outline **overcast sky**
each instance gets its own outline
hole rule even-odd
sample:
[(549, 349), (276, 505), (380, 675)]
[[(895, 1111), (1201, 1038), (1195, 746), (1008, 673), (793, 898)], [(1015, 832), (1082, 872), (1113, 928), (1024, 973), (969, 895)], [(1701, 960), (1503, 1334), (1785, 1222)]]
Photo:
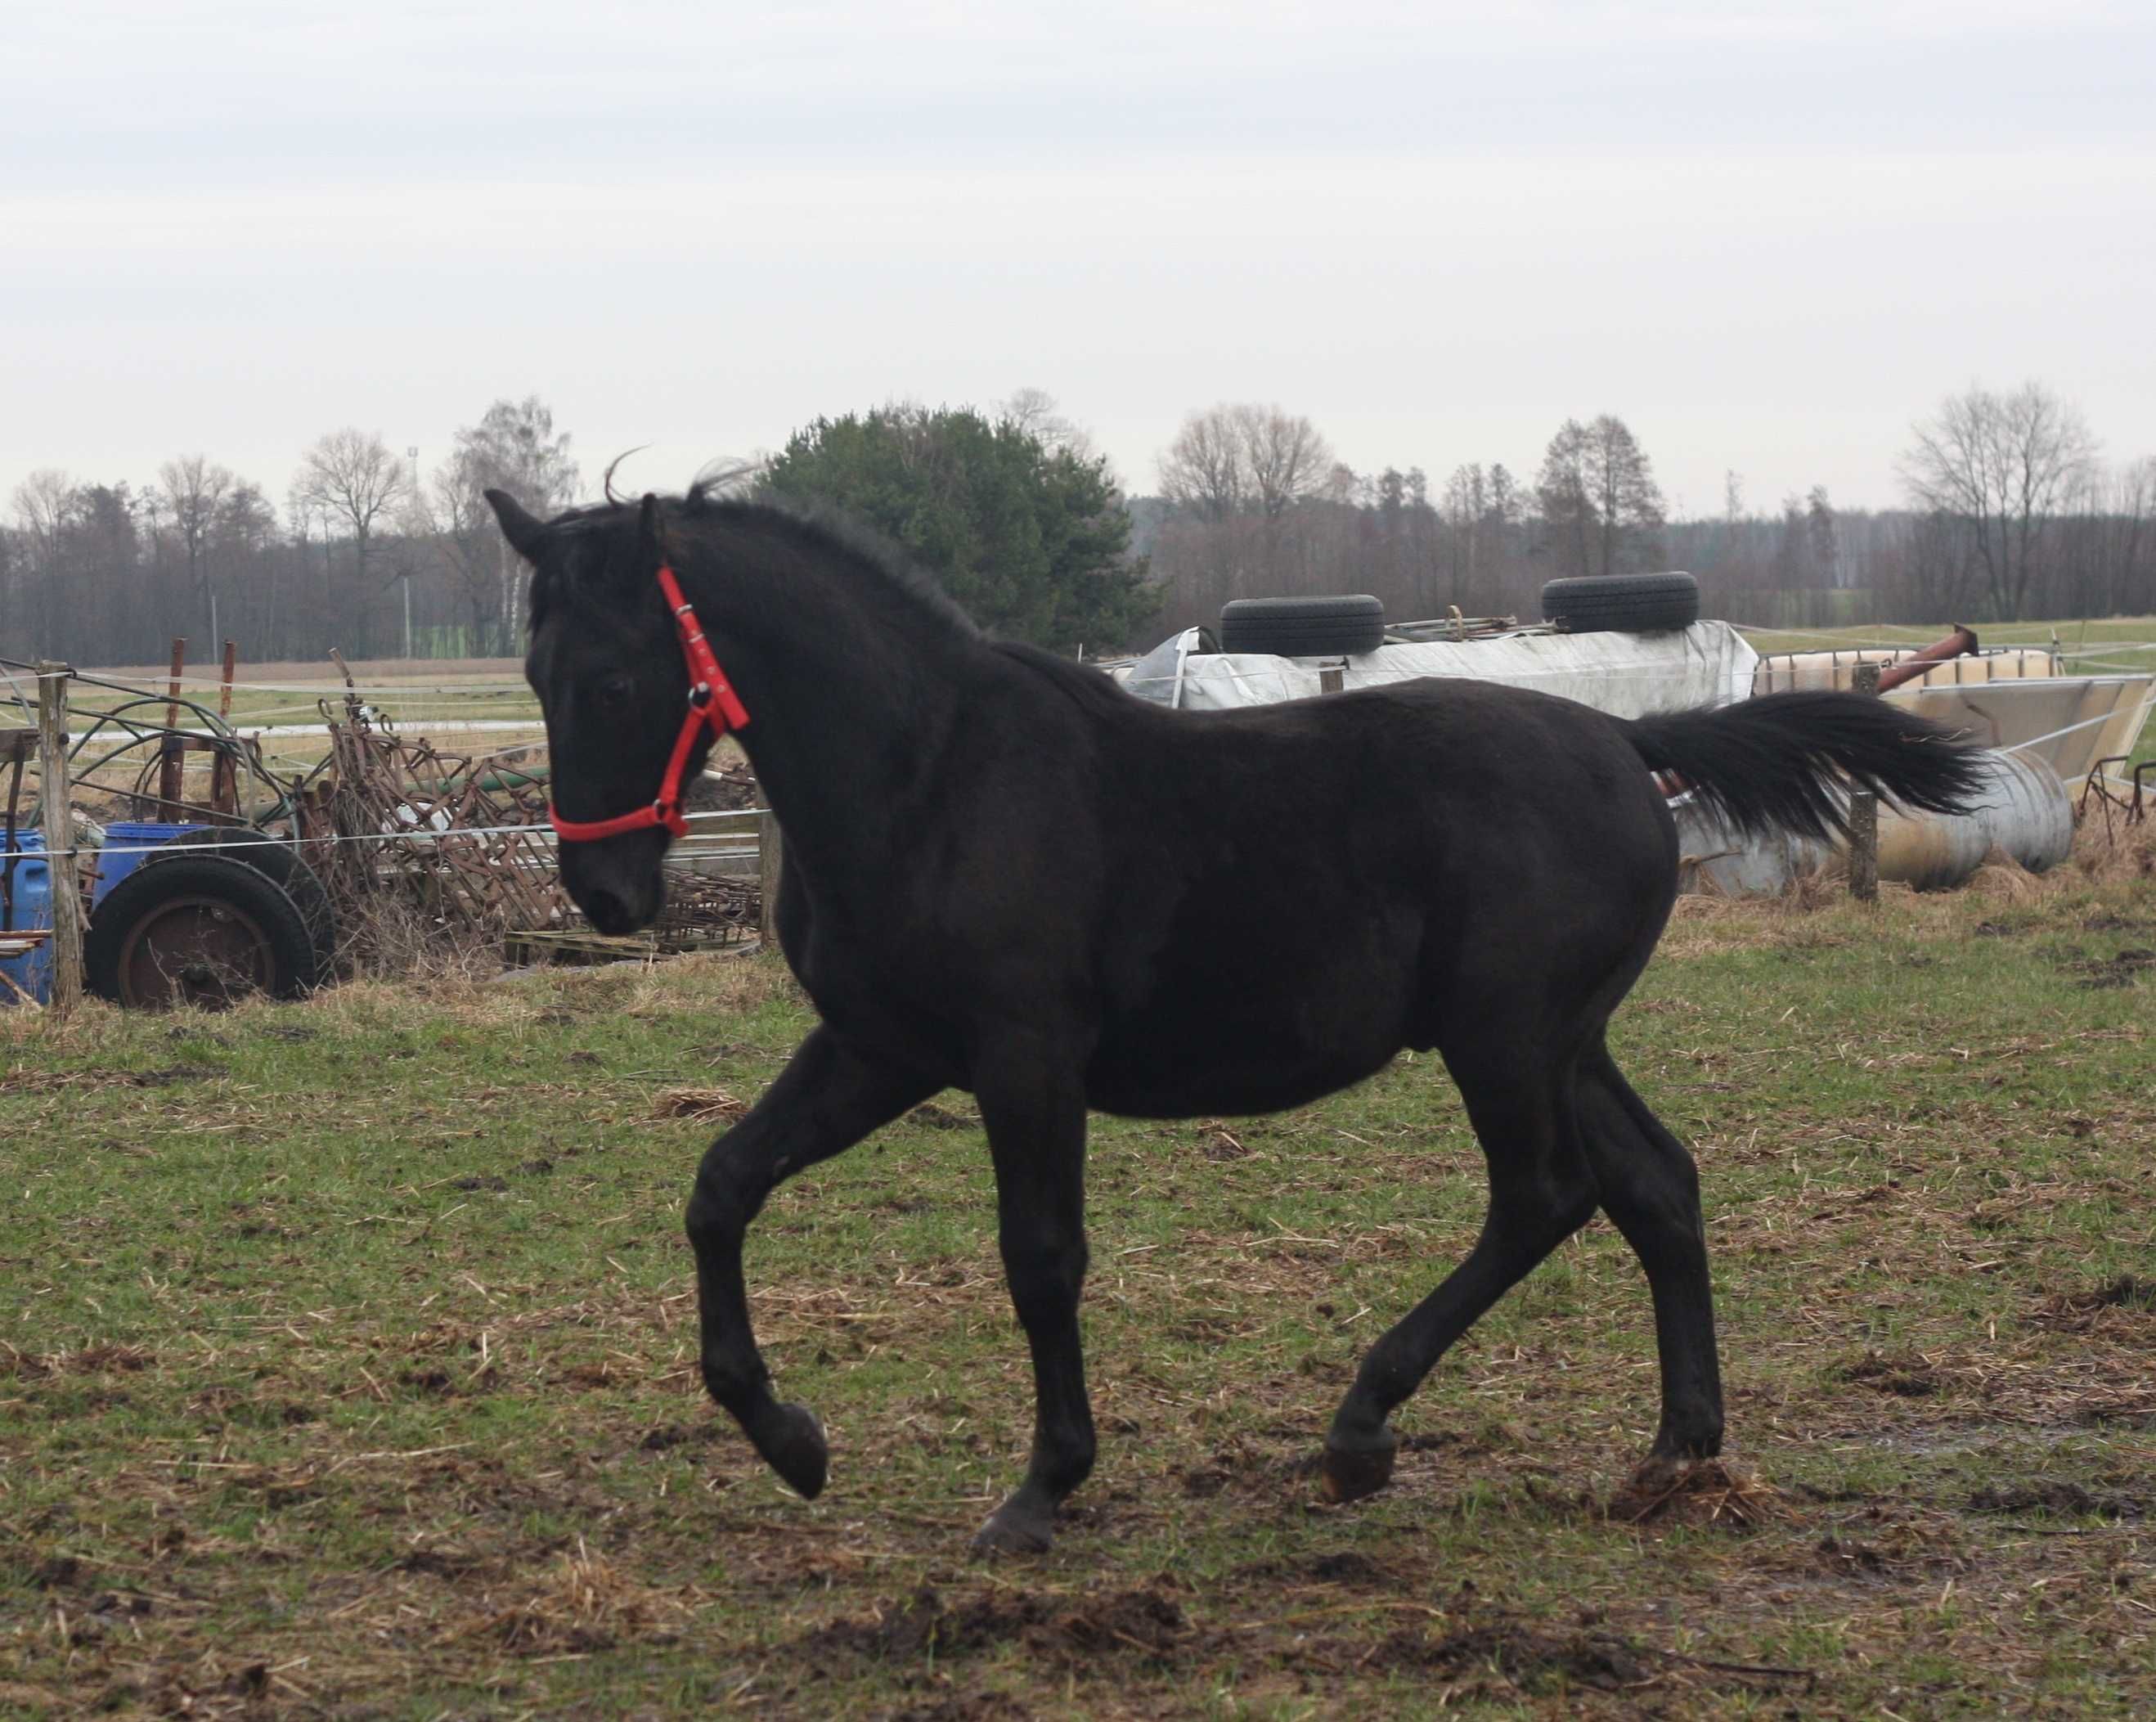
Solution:
[(2040, 378), (2082, 404), (2114, 460), (2156, 453), (2156, 6), (1994, 0), (1460, 7), (1442, 3), (793, 4), (117, 3), (9, 4), (0, 23), (0, 498), (34, 467), (143, 484), (169, 455), (203, 450), (281, 496), (306, 443), (351, 423), (434, 461), (494, 398), (539, 393), (572, 436), (590, 484), (611, 454), (642, 443), (624, 482), (675, 488), (704, 460), (777, 446), (804, 420), (899, 398), (988, 405), (1024, 385), (1049, 390), (1140, 491), (1185, 412), (1222, 400), (1267, 400), (1308, 415), (1358, 470), (1502, 460), (1530, 475), (1560, 420), (1609, 410), (1627, 418), (1683, 509), (1716, 513), (1732, 467), (1756, 507), (1820, 481), (1845, 505), (1891, 503), (1910, 424), (1954, 388)]

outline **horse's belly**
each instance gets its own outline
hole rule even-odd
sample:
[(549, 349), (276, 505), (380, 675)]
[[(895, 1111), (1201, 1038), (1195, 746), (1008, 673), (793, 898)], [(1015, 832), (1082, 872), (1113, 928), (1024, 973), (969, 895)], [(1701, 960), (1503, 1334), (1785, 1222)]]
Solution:
[(1412, 964), (1400, 960), (1336, 961), (1302, 964), (1228, 960), (1169, 974), (1138, 1001), (1106, 1020), (1088, 1074), (1089, 1101), (1100, 1110), (1134, 1115), (1169, 1117), (1270, 1112), (1302, 1105), (1366, 1077), (1383, 1066), (1411, 1038), (1414, 1000)]

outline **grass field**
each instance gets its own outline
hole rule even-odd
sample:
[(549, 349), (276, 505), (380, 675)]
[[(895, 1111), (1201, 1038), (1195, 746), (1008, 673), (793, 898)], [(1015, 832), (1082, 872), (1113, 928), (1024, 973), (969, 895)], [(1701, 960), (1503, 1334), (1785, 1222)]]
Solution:
[[(1978, 625), (1976, 630), (1984, 647), (2058, 645), (2071, 656), (2101, 654), (2103, 648), (2156, 643), (2156, 617), (2116, 617), (2092, 619), (2062, 619)], [(1911, 647), (1929, 645), (1949, 631), (1948, 626), (1878, 624), (1820, 630), (1771, 630), (1744, 627), (1745, 638), (1762, 654), (1887, 644)], [(2123, 661), (2156, 670), (2156, 653), (2131, 653)]]
[(782, 1191), (751, 1236), (749, 1277), (774, 1370), (830, 1426), (833, 1485), (814, 1504), (787, 1496), (700, 1393), (681, 1205), (694, 1160), (724, 1113), (769, 1082), (810, 1015), (775, 960), (711, 959), (482, 984), (367, 985), (217, 1018), (84, 1014), (64, 1030), (0, 1012), (0, 1714), (647, 1717), (730, 1708), (778, 1716), (2118, 1715), (2156, 1711), (2156, 1294), (2148, 1166), (2156, 1137), (2156, 841), (2041, 882), (1994, 871), (1952, 897), (1739, 904), (1688, 899), (1617, 1030), (1621, 1061), (1702, 1161), (1738, 1470), (1637, 1521), (1620, 1490), (1653, 1424), (1656, 1372), (1644, 1284), (1606, 1224), (1575, 1239), (1466, 1339), (1399, 1419), (1408, 1443), (1392, 1490), (1346, 1509), (1321, 1505), (1306, 1468), (1359, 1350), (1464, 1252), (1481, 1211), (1478, 1157), (1437, 1062), (1416, 1058), (1322, 1106), (1268, 1119), (1096, 1125), (1087, 1324), (1103, 1461), (1048, 1557), (978, 1563), (965, 1539), (1022, 1463), (1030, 1395), (996, 1264), (984, 1149), (968, 1099), (955, 1093)]

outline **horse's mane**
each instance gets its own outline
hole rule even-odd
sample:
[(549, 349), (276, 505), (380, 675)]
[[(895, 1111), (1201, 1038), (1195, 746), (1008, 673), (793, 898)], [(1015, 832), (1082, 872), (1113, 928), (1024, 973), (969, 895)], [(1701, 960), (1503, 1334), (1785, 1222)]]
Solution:
[[(699, 477), (682, 496), (660, 497), (663, 526), (721, 531), (729, 527), (771, 534), (801, 553), (839, 563), (845, 570), (897, 595), (944, 626), (971, 638), (980, 631), (972, 619), (900, 546), (821, 501), (766, 494), (751, 497), (733, 491), (739, 475), (729, 473), (715, 477)], [(638, 504), (634, 500), (605, 501), (567, 510), (549, 522), (550, 529), (596, 537), (634, 523)], [(534, 590), (534, 622), (542, 598)]]
[(701, 477), (675, 506), (682, 518), (691, 522), (705, 521), (771, 528), (795, 547), (807, 553), (829, 552), (912, 600), (938, 619), (971, 637), (979, 631), (972, 619), (902, 547), (838, 508), (819, 500), (766, 493), (752, 498), (713, 495), (713, 485)]

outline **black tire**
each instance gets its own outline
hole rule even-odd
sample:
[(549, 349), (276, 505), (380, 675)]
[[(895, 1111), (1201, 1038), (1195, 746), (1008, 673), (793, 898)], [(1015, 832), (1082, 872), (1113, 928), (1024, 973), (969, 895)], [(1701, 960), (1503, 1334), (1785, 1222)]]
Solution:
[[(213, 846), (264, 875), (286, 893), (305, 922), (315, 954), (318, 984), (332, 977), (337, 959), (338, 936), (333, 905), (320, 876), (289, 846), (248, 828), (216, 828), (185, 835), (161, 846), (165, 849)], [(152, 854), (145, 862), (167, 858)]]
[(283, 1000), (299, 996), (317, 984), (321, 973), (306, 920), (285, 891), (255, 868), (224, 856), (190, 848), (148, 860), (113, 887), (96, 908), (85, 938), (85, 979), (93, 993), (126, 1006), (156, 1009), (185, 1002), (217, 1010), (259, 991)]
[(1688, 573), (1670, 572), (1563, 578), (1547, 582), (1542, 592), (1543, 619), (1572, 633), (1618, 632), (1645, 633), (1686, 629), (1699, 619), (1697, 581)]
[(1259, 653), (1285, 656), (1328, 656), (1355, 655), (1373, 650), (1384, 642), (1383, 610), (1379, 599), (1367, 595), (1234, 600), (1221, 611), (1220, 649), (1223, 653)]

